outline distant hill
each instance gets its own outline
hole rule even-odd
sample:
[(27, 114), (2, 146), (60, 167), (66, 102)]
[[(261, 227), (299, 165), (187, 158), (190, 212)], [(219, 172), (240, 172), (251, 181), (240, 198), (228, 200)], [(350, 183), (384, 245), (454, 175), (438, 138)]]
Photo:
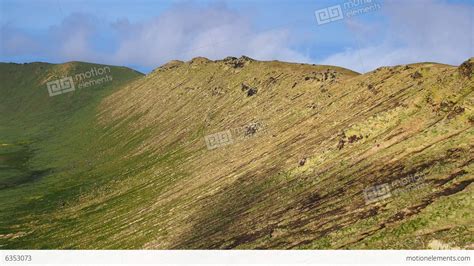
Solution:
[[(0, 64), (0, 234), (0, 248), (7, 249), (141, 249), (392, 249), (473, 248), (473, 211), (474, 58), (459, 67), (432, 63), (422, 63), (381, 68), (365, 74), (338, 67), (255, 60), (245, 57), (213, 61), (200, 57), (187, 62), (171, 61), (145, 76), (126, 68), (99, 65), (75, 62), (59, 65), (41, 63), (23, 64)], [(85, 83), (107, 75), (113, 79), (85, 87)], [(50, 96), (47, 84), (57, 85), (61, 94)], [(71, 77), (75, 88), (68, 92), (67, 77)]]

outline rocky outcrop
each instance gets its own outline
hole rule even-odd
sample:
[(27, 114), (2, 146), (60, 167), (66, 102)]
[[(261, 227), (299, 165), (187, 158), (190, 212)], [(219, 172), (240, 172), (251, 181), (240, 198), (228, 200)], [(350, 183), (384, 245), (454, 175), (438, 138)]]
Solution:
[(467, 78), (470, 79), (474, 74), (474, 58), (470, 58), (470, 59), (464, 62), (458, 67), (458, 71), (461, 77)]

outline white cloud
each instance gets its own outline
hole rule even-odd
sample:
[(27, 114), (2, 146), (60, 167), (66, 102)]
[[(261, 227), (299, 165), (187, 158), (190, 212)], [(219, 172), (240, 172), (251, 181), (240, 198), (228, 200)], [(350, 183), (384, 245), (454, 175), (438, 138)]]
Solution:
[[(188, 60), (197, 56), (204, 56), (213, 59), (219, 59), (224, 57), (245, 55), (262, 60), (275, 60), (314, 63), (303, 51), (304, 47), (314, 47), (313, 40), (308, 41), (303, 33), (291, 28), (279, 28), (261, 31), (254, 28), (255, 14), (250, 14), (230, 9), (224, 4), (203, 5), (186, 3), (177, 4), (158, 16), (144, 21), (131, 22), (125, 18), (112, 22), (91, 15), (77, 13), (69, 15), (59, 24), (40, 34), (32, 35), (6, 24), (1, 27), (1, 55), (6, 58), (24, 58), (29, 56), (60, 62), (75, 60), (133, 66), (150, 69), (174, 59)], [(457, 65), (469, 57), (474, 56), (473, 39), (474, 34), (473, 17), (474, 11), (472, 5), (453, 4), (438, 0), (386, 0), (381, 5), (383, 9), (376, 11), (385, 16), (385, 20), (371, 19), (369, 23), (360, 18), (369, 18), (362, 14), (351, 19), (337, 22), (345, 24), (356, 39), (358, 45), (330, 55), (316, 63), (341, 66), (361, 72), (369, 71), (381, 66), (427, 61), (432, 61)], [(338, 34), (343, 31), (331, 33)]]
[(381, 66), (403, 64), (427, 61), (439, 62), (456, 65), (470, 57), (474, 56), (473, 44), (472, 39), (474, 35), (472, 15), (474, 11), (471, 6), (460, 5), (433, 0), (420, 0), (414, 1), (399, 0), (395, 1), (385, 1), (382, 8), (382, 13), (388, 17), (388, 27), (379, 29), (368, 36), (367, 31), (363, 31), (363, 37), (358, 29), (364, 29), (360, 22), (348, 24), (354, 33), (355, 37), (366, 40), (358, 47), (331, 55), (318, 63), (342, 66), (361, 72), (369, 71)]
[(156, 66), (173, 59), (187, 60), (197, 56), (203, 56), (213, 59), (217, 59), (232, 55), (236, 56), (245, 55), (263, 60), (274, 59), (293, 61), (310, 61), (310, 59), (290, 48), (291, 44), (291, 37), (288, 31), (283, 29), (260, 32), (256, 32), (252, 27), (251, 17), (233, 11), (222, 5), (199, 7), (188, 5), (179, 5), (150, 21), (131, 25), (128, 21), (121, 21), (115, 25), (121, 34), (120, 46), (115, 56), (117, 63), (126, 64), (140, 64), (148, 66)]
[(102, 22), (97, 18), (86, 14), (78, 13), (74, 13), (64, 19), (60, 25), (51, 27), (49, 31), (48, 46), (54, 49), (52, 57), (58, 59), (66, 58), (70, 60), (82, 60), (86, 61), (93, 60), (97, 60), (99, 56), (95, 51), (92, 41), (94, 37), (99, 34), (98, 27)]
[[(287, 29), (276, 29), (259, 32), (252, 27), (252, 18), (250, 14), (240, 13), (230, 9), (223, 4), (215, 4), (206, 6), (180, 3), (155, 18), (144, 21), (132, 23), (125, 18), (114, 22), (108, 22), (92, 15), (81, 13), (74, 13), (65, 18), (60, 24), (53, 26), (40, 38), (23, 34), (16, 29), (2, 27), (2, 48), (1, 53), (5, 56), (12, 56), (23, 55), (29, 51), (37, 57), (61, 62), (74, 60), (123, 65), (130, 65), (153, 68), (174, 59), (188, 60), (194, 57), (202, 56), (214, 59), (220, 59), (227, 56), (236, 56), (245, 55), (262, 60), (270, 60), (274, 59), (301, 62), (310, 62), (309, 58), (291, 48), (292, 37)], [(104, 40), (103, 35), (110, 37)], [(34, 44), (39, 47), (33, 50)]]
[(0, 33), (2, 46), (0, 52), (1, 56), (31, 56), (37, 58), (46, 58), (51, 61), (60, 61), (58, 62), (77, 60), (96, 62), (103, 60), (105, 56), (100, 55), (94, 48), (92, 40), (99, 34), (98, 25), (102, 23), (96, 17), (85, 14), (77, 13), (73, 13), (64, 19), (60, 24), (52, 26), (40, 34), (31, 34), (10, 26), (8, 24), (3, 26)]

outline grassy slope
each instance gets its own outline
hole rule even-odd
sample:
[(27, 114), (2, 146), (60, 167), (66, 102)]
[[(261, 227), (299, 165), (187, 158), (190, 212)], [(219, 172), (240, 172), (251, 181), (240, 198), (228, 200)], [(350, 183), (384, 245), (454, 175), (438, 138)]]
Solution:
[[(0, 89), (2, 97), (0, 101), (0, 169), (0, 229), (0, 246), (4, 246), (6, 240), (23, 235), (22, 223), (39, 214), (47, 213), (61, 205), (65, 200), (78, 194), (78, 188), (82, 187), (86, 188), (97, 181), (84, 177), (75, 181), (76, 171), (87, 164), (96, 154), (96, 147), (92, 146), (91, 139), (96, 134), (95, 121), (96, 108), (102, 99), (127, 82), (143, 75), (128, 68), (110, 66), (112, 81), (86, 88), (79, 89), (76, 81), (76, 91), (52, 97), (48, 95), (46, 82), (67, 76), (72, 76), (102, 65), (76, 62), (58, 65), (44, 63), (18, 64), (0, 64), (0, 75), (2, 82)], [(15, 247), (22, 247), (21, 243)]]
[[(52, 136), (32, 143), (34, 154), (29, 167), (34, 170), (48, 170), (48, 175), (35, 182), (0, 190), (1, 210), (0, 245), (6, 248), (429, 248), (434, 239), (460, 248), (472, 248), (473, 238), (472, 147), (473, 139), (473, 81), (459, 76), (457, 67), (428, 63), (379, 69), (363, 75), (335, 67), (252, 61), (244, 59), (213, 62), (199, 58), (187, 63), (173, 62), (107, 96), (96, 110), (95, 104), (75, 112), (70, 123)], [(362, 192), (367, 187), (400, 179), (414, 174), (424, 175), (423, 186), (366, 206)], [(250, 137), (214, 150), (206, 150), (204, 135), (246, 125), (252, 122), (262, 122), (266, 129)], [(242, 89), (242, 83), (258, 89), (257, 93), (250, 97)], [(363, 138), (350, 143), (349, 138), (355, 135)], [(301, 158), (308, 158), (303, 167), (298, 164)]]

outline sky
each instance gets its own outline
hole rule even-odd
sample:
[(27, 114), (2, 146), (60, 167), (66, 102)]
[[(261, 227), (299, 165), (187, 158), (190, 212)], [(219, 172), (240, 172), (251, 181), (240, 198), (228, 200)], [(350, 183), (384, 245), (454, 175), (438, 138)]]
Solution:
[(0, 0), (0, 61), (21, 63), (38, 61), (56, 63), (79, 61), (128, 66), (145, 74), (165, 63), (176, 59), (186, 61), (198, 56), (203, 56), (213, 60), (244, 55), (260, 60), (272, 60), (341, 66), (360, 72), (369, 72), (379, 67), (420, 62), (434, 62), (457, 65), (474, 56), (474, 0), (294, 0), (174, 1), (140, 0), (68, 0)]

